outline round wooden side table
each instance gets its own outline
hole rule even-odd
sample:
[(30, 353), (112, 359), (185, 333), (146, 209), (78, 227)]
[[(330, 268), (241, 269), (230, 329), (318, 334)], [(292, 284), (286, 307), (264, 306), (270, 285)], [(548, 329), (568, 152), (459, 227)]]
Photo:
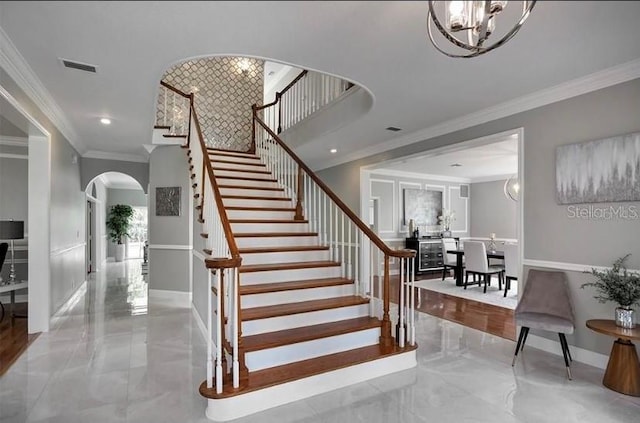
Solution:
[(627, 395), (636, 396), (640, 396), (640, 364), (635, 346), (631, 341), (634, 340), (640, 340), (640, 328), (629, 329), (621, 328), (616, 325), (614, 320), (588, 320), (585, 325), (593, 331), (618, 338), (613, 345), (603, 380), (603, 385), (608, 388)]

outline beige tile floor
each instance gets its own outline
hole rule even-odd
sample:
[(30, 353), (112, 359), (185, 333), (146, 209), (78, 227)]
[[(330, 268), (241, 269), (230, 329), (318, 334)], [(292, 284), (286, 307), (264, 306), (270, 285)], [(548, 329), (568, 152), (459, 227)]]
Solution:
[[(108, 271), (88, 283), (86, 292), (69, 311), (56, 320), (53, 331), (42, 335), (0, 380), (0, 422), (154, 422), (204, 422), (205, 400), (196, 392), (205, 375), (205, 344), (189, 309), (151, 303), (147, 308), (146, 280), (140, 275), (140, 261), (129, 261), (124, 264), (109, 264)], [(470, 328), (420, 313), (417, 322), (419, 348), (417, 368), (293, 403), (238, 420), (242, 422), (456, 422), (581, 422), (640, 422), (640, 400), (615, 393), (601, 386), (602, 370), (574, 363), (574, 381), (566, 380), (562, 358), (527, 347), (514, 371), (510, 365), (514, 343)]]

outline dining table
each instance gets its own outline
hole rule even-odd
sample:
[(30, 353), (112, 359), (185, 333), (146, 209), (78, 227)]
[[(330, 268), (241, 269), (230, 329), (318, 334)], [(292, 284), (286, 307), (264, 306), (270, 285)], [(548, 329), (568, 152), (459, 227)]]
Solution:
[[(456, 286), (464, 286), (463, 277), (463, 262), (464, 250), (458, 249), (454, 249), (450, 250), (447, 250), (446, 253), (456, 255), (456, 261), (455, 274)], [(487, 250), (486, 254), (488, 259), (500, 259), (504, 260), (504, 251), (496, 250)]]

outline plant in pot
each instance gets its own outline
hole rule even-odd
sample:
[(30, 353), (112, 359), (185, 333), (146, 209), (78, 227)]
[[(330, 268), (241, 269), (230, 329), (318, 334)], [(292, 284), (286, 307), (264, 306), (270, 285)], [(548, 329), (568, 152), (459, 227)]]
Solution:
[(443, 230), (442, 235), (444, 237), (451, 237), (451, 225), (455, 220), (455, 212), (450, 210), (444, 209), (442, 213), (438, 218), (439, 223)]
[(109, 232), (109, 237), (112, 242), (116, 243), (116, 261), (119, 262), (124, 259), (125, 249), (124, 240), (128, 234), (131, 218), (134, 212), (132, 206), (119, 204), (111, 207), (108, 214), (106, 225)]
[(589, 287), (593, 287), (597, 290), (597, 294), (594, 298), (603, 303), (610, 301), (619, 304), (615, 311), (615, 319), (616, 325), (625, 328), (635, 328), (635, 320), (633, 306), (639, 304), (640, 298), (640, 273), (636, 273), (628, 271), (624, 263), (630, 254), (627, 255), (618, 259), (613, 263), (613, 267), (604, 271), (593, 269), (586, 273), (591, 274), (596, 277), (596, 281), (583, 284), (582, 288)]

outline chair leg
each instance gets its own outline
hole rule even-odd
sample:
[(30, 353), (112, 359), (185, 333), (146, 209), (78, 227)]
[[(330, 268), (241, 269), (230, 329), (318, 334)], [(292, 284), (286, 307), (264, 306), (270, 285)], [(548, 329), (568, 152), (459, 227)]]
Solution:
[(567, 352), (568, 346), (567, 344), (566, 346), (566, 338), (565, 338), (563, 333), (559, 333), (559, 336), (563, 354), (567, 372), (568, 379), (570, 380), (572, 379), (569, 360)]
[(564, 348), (565, 348), (570, 362), (574, 361), (572, 359), (572, 358), (567, 340), (566, 341), (566, 337), (564, 333), (561, 333), (560, 335), (561, 339), (564, 343)]
[(445, 265), (443, 268), (442, 277), (442, 281), (444, 281), (445, 280), (445, 276), (447, 269)]
[(504, 283), (505, 287), (504, 294), (505, 299), (507, 295), (507, 292), (510, 288), (510, 282), (511, 282), (509, 278), (506, 278), (505, 282)]
[(528, 327), (522, 327), (519, 336), (514, 355), (512, 362), (512, 367), (514, 366), (517, 358), (518, 353), (520, 350), (522, 342), (525, 336), (526, 331), (528, 331)]
[[(464, 289), (466, 290), (467, 288), (468, 281), (469, 277), (469, 273), (467, 271), (465, 275)], [(475, 276), (474, 274), (474, 278), (475, 280)]]
[(524, 347), (525, 346), (529, 331), (530, 328), (526, 327), (524, 328), (525, 332), (523, 340), (521, 347), (521, 351), (523, 351)]
[(499, 273), (498, 275), (499, 291), (503, 290), (502, 289), (502, 273)]
[(484, 274), (484, 288), (483, 293), (486, 293), (487, 291), (487, 284), (490, 279), (490, 275), (486, 274)]

